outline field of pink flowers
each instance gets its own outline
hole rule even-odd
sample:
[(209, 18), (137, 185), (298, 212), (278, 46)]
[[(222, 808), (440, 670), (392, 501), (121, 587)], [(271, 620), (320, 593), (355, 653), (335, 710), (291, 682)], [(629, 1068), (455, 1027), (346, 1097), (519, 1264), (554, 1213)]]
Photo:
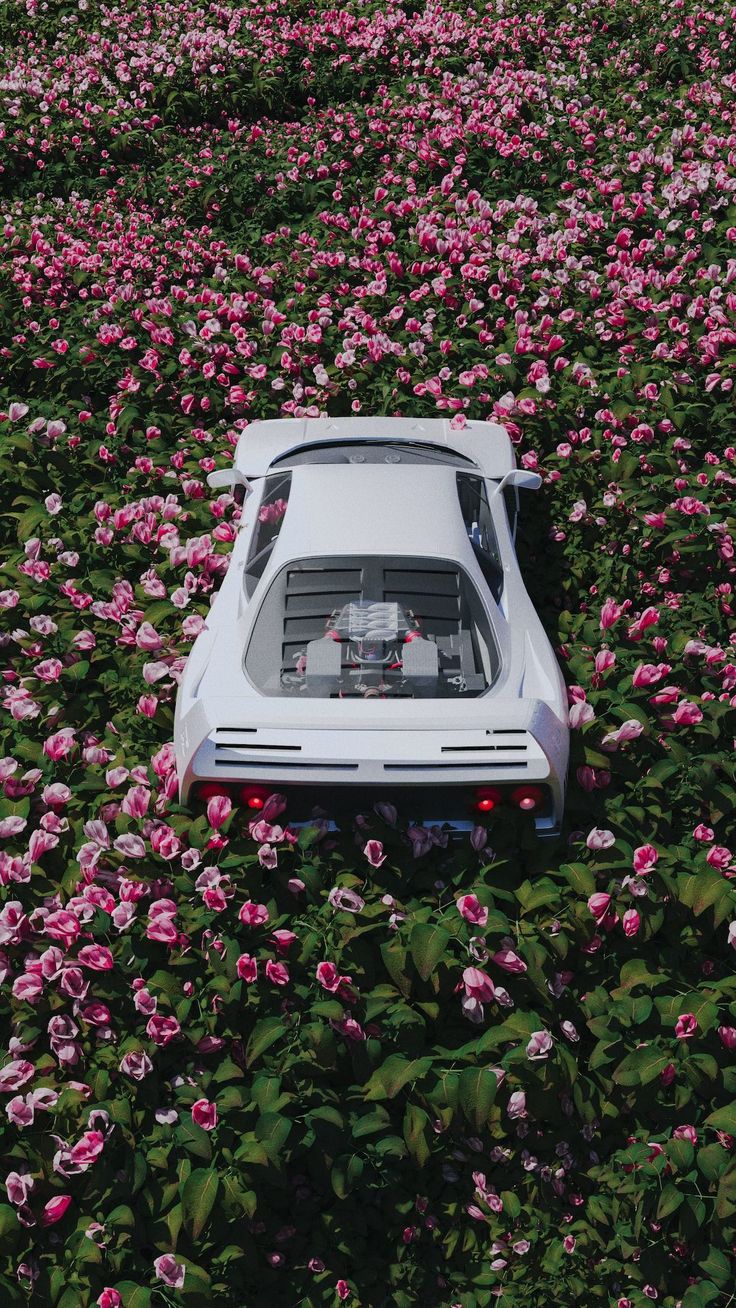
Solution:
[[(539, 1308), (546, 1306), (725, 1308), (736, 1301), (736, 920), (733, 767), (736, 297), (736, 8), (690, 0), (348, 0), (342, 9), (314, 0), (6, 1), (0, 8), (0, 1065), (0, 1304), (77, 1308), (299, 1308)], [(569, 685), (572, 758), (565, 830), (557, 846), (539, 845), (524, 815), (478, 827), (462, 849), (381, 804), (336, 838), (319, 822), (296, 836), (277, 796), (259, 818), (221, 801), (193, 811), (178, 805), (172, 743), (176, 682), (227, 565), (240, 510), (205, 484), (254, 418), (352, 413), (499, 418), (545, 486), (526, 506), (519, 556)]]

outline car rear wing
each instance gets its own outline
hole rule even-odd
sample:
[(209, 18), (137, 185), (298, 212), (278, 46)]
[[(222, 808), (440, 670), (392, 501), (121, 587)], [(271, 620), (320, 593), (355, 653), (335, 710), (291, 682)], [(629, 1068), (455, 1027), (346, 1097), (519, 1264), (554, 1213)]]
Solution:
[(362, 442), (427, 444), (456, 454), (486, 478), (498, 481), (515, 468), (513, 447), (506, 429), (500, 424), (470, 420), (461, 428), (453, 428), (450, 420), (378, 417), (349, 417), (351, 418), (281, 419), (258, 421), (250, 424), (240, 436), (232, 468), (209, 474), (207, 483), (213, 487), (243, 485), (266, 475), (276, 461), (283, 461), (306, 446)]

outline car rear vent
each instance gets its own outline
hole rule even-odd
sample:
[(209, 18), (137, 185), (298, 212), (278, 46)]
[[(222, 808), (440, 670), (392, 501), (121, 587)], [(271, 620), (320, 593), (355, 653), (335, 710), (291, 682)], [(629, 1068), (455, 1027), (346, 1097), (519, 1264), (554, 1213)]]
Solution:
[(398, 602), (412, 611), (424, 632), (437, 636), (456, 636), (460, 627), (461, 607), (458, 571), (454, 568), (428, 567), (420, 569), (385, 569), (383, 599), (388, 602)]
[(234, 751), (250, 754), (253, 750), (301, 752), (302, 748), (300, 744), (288, 742), (276, 742), (245, 740), (241, 738), (242, 733), (251, 733), (255, 734), (257, 729), (241, 728), (220, 728), (215, 731), (215, 755), (220, 751), (226, 751), (230, 754)]
[(384, 771), (434, 771), (439, 773), (448, 772), (455, 769), (466, 769), (471, 768), (475, 772), (479, 770), (510, 769), (524, 770), (529, 765), (524, 761), (513, 761), (509, 760), (488, 762), (471, 760), (464, 762), (442, 763), (383, 764)]
[(353, 764), (330, 762), (325, 763), (310, 761), (288, 761), (284, 759), (273, 760), (255, 759), (221, 759), (215, 758), (215, 765), (229, 768), (260, 769), (271, 771), (289, 768), (307, 769), (311, 772), (316, 769), (332, 771), (353, 772), (358, 770), (359, 764)]
[(509, 751), (522, 752), (526, 752), (527, 748), (527, 744), (514, 744), (510, 745), (492, 744), (485, 745), (470, 744), (464, 745), (441, 746), (441, 753), (452, 752), (477, 752), (498, 751), (505, 752)]
[[(257, 742), (248, 742), (246, 747), (247, 751), (256, 750), (301, 752), (303, 746), (296, 744), (286, 744)], [(218, 741), (215, 746), (215, 750), (239, 748), (241, 742), (229, 743), (226, 741)]]
[(296, 659), (310, 641), (324, 637), (328, 620), (334, 610), (361, 596), (361, 568), (325, 569), (321, 567), (309, 568), (303, 567), (288, 570), (285, 590), (282, 653), (282, 670), (293, 672)]

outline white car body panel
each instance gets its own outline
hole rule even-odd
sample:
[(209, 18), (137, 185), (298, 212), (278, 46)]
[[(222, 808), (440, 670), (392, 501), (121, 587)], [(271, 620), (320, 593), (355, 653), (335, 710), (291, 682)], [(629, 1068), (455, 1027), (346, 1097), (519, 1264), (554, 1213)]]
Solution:
[[(320, 786), (328, 798), (338, 786), (358, 790), (370, 786), (375, 801), (383, 790), (401, 794), (417, 788), (434, 791), (436, 821), (443, 821), (443, 797), (480, 787), (543, 783), (550, 801), (534, 822), (540, 836), (557, 834), (563, 812), (569, 745), (566, 690), (559, 666), (520, 576), (503, 495), (492, 493), (495, 484), (515, 468), (513, 445), (503, 427), (475, 422), (456, 432), (443, 420), (345, 418), (325, 420), (282, 420), (254, 424), (242, 434), (228, 479), (250, 483), (227, 574), (211, 606), (205, 631), (195, 641), (179, 686), (175, 722), (175, 746), (182, 803), (196, 781), (265, 783), (274, 792), (289, 786)], [(472, 697), (332, 698), (259, 689), (244, 668), (245, 656), (265, 598), (288, 567), (327, 557), (336, 569), (349, 558), (441, 562), (457, 568), (478, 590), (495, 642), (501, 670), (486, 690)], [(477, 465), (353, 463), (271, 464), (318, 442), (351, 443), (395, 445), (408, 441), (459, 452)], [(462, 472), (484, 478), (503, 572), (503, 587), (496, 603), (470, 540), (460, 506), (456, 478)], [(244, 593), (244, 567), (257, 522), (264, 476), (291, 471), (288, 505), (267, 562), (250, 596)], [(224, 485), (225, 473), (210, 474), (212, 484)], [(452, 822), (466, 830), (477, 817)]]

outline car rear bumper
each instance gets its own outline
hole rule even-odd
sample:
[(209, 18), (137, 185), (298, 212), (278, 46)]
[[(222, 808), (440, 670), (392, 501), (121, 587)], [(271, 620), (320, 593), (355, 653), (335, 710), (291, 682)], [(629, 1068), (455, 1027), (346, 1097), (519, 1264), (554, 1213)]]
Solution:
[[(520, 725), (460, 728), (451, 731), (430, 729), (281, 729), (248, 725), (213, 727), (198, 743), (182, 732), (176, 746), (181, 800), (186, 803), (197, 783), (223, 783), (235, 787), (253, 786), (262, 794), (277, 792), (287, 795), (289, 821), (306, 822), (316, 814), (339, 820), (369, 810), (379, 799), (395, 804), (403, 821), (425, 824), (449, 823), (462, 832), (491, 816), (478, 810), (479, 793), (501, 791), (507, 804), (510, 792), (524, 785), (541, 786), (546, 792), (546, 804), (533, 816), (539, 836), (551, 838), (559, 833), (564, 803), (568, 737), (545, 704), (538, 705), (544, 712), (530, 715), (536, 732)], [(505, 802), (494, 811), (494, 820), (501, 818)]]

